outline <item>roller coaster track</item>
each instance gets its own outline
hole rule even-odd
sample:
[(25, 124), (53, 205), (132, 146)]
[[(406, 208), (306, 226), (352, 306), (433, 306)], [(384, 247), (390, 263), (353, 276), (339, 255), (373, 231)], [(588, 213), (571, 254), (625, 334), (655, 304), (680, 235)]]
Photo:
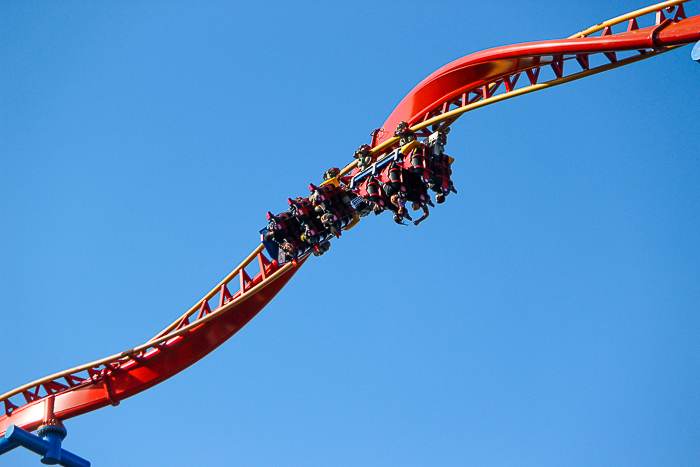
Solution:
[[(564, 84), (640, 61), (697, 41), (699, 37), (700, 15), (687, 18), (683, 4), (690, 0), (672, 0), (653, 5), (603, 22), (564, 39), (516, 44), (494, 48), (468, 55), (443, 66), (419, 83), (397, 106), (382, 126), (373, 132), (372, 152), (378, 159), (398, 146), (399, 137), (393, 137), (393, 131), (401, 121), (407, 122), (418, 137), (426, 137), (435, 130), (445, 131), (464, 113), (515, 97)], [(639, 18), (654, 14), (654, 24), (644, 28), (639, 27)], [(624, 32), (613, 33), (612, 27), (627, 22), (627, 28)], [(356, 166), (356, 160), (341, 171), (341, 176), (350, 173)], [(591, 36), (600, 31), (600, 36)]]
[[(657, 4), (604, 22), (564, 39), (503, 46), (468, 55), (439, 69), (416, 86), (399, 104), (380, 129), (375, 130), (371, 146), (373, 158), (379, 159), (398, 146), (399, 138), (392, 135), (399, 122), (406, 121), (419, 138), (438, 130), (445, 131), (463, 114), (481, 107), (590, 76), (649, 58), (700, 39), (700, 16), (686, 17), (683, 4), (691, 0), (674, 0)], [(147, 342), (139, 346), (105, 358), (42, 378), (1, 395), (4, 412), (0, 417), (0, 437), (13, 425), (30, 431), (35, 430), (50, 417), (64, 420), (110, 405), (114, 405), (171, 377), (201, 359), (235, 334), (265, 307), (308, 259), (308, 255), (283, 265), (267, 259), (260, 245), (237, 267), (189, 310)], [(654, 15), (652, 25), (640, 28), (639, 18)], [(345, 166), (340, 175), (346, 175), (356, 169), (356, 161)], [(626, 31), (614, 33), (612, 27), (627, 22)], [(252, 276), (245, 269), (256, 263), (259, 271)]]

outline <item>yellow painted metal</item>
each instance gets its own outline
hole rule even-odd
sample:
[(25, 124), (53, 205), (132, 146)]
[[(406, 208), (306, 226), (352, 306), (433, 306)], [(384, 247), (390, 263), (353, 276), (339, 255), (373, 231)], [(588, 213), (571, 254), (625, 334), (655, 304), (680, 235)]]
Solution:
[(339, 186), (339, 181), (337, 177), (334, 177), (321, 183), (321, 186), (328, 185), (330, 185), (329, 184), (334, 186), (337, 187)]
[[(453, 110), (424, 121), (411, 127), (411, 131), (417, 132), (433, 125), (443, 123), (439, 131), (444, 131), (462, 115), (470, 111), (512, 98), (560, 85), (610, 70), (655, 56), (678, 47), (669, 47), (669, 48), (657, 51), (653, 51), (624, 59), (592, 69), (583, 71), (569, 76), (556, 79), (548, 82), (532, 85), (505, 93), (499, 94)], [(399, 141), (399, 137), (393, 137), (372, 149), (372, 154), (378, 154)], [(340, 176), (346, 175), (356, 167), (358, 161), (354, 161), (341, 171)]]
[(338, 176), (338, 177), (342, 177), (346, 175), (352, 171), (357, 165), (358, 161), (356, 160), (351, 163), (345, 166), (340, 172)]
[[(120, 360), (133, 354), (149, 349), (183, 334), (196, 327), (207, 322), (253, 295), (253, 290), (263, 288), (292, 267), (294, 263), (288, 263), (255, 288), (206, 316), (176, 331), (172, 332), (182, 320), (200, 309), (203, 302), (209, 300), (219, 292), (222, 285), (227, 284), (265, 248), (261, 244), (242, 262), (201, 300), (183, 315), (146, 343), (132, 349), (33, 381), (0, 396), (0, 402), (24, 391), (66, 376)], [(450, 111), (411, 127), (412, 131), (416, 132), (435, 124), (448, 122), (440, 129), (443, 130), (463, 114), (472, 110), (536, 91), (553, 87), (649, 58), (674, 49), (678, 47), (670, 47), (663, 50), (642, 54), (568, 76), (501, 94)], [(670, 0), (611, 19), (569, 37), (571, 38), (582, 37), (618, 23), (666, 8), (690, 1), (691, 0)], [(398, 142), (400, 137), (393, 137), (372, 149), (372, 154), (376, 154)], [(346, 175), (358, 165), (356, 160), (342, 169), (338, 177)], [(355, 225), (359, 220), (359, 216), (353, 220), (346, 230)]]
[(631, 12), (603, 22), (568, 37), (570, 39), (584, 37), (601, 30), (609, 26), (612, 26), (629, 20), (635, 18), (667, 8), (691, 1), (692, 0), (670, 0), (646, 7), (642, 9)]
[(150, 340), (152, 341), (166, 334), (176, 327), (183, 319), (191, 315), (199, 310), (204, 302), (209, 300), (217, 294), (220, 290), (222, 285), (227, 284), (238, 274), (240, 270), (244, 268), (253, 261), (264, 248), (265, 247), (261, 244), (214, 288), (185, 313)]
[(358, 222), (359, 224), (360, 219), (359, 215), (357, 213), (353, 213), (353, 219), (343, 230), (347, 231), (348, 230), (352, 229)]
[(649, 52), (624, 59), (592, 69), (584, 71), (565, 77), (560, 78), (547, 82), (528, 86), (520, 89), (497, 95), (491, 97), (450, 111), (427, 120), (410, 128), (413, 131), (419, 131), (432, 125), (440, 123), (446, 120), (455, 119), (465, 113), (476, 109), (499, 102), (526, 94), (553, 87), (607, 71), (664, 53), (678, 47), (670, 47), (662, 50)]
[(237, 305), (255, 295), (255, 293), (271, 284), (280, 276), (295, 266), (291, 262), (286, 264), (264, 281), (229, 303), (196, 321), (182, 328), (157, 338), (151, 340), (137, 347), (120, 353), (54, 374), (34, 381), (17, 388), (4, 394), (0, 395), (0, 401), (3, 401), (22, 392), (50, 382), (79, 372), (94, 368), (121, 360), (129, 356), (155, 347), (185, 333), (205, 323), (226, 312), (235, 305)]
[(405, 155), (406, 155), (411, 151), (420, 145), (420, 143), (416, 140), (414, 140), (401, 147), (401, 153)]
[[(563, 84), (651, 57), (676, 47), (672, 47), (660, 52), (652, 52), (616, 62), (579, 73), (547, 82), (530, 86), (494, 96), (440, 115), (412, 127), (411, 131), (416, 131), (438, 123), (443, 123), (437, 131), (444, 131), (458, 119), (462, 114), (481, 107), (522, 95)], [(582, 37), (604, 29), (604, 28), (666, 8), (688, 2), (692, 0), (669, 0), (610, 19), (571, 36), (569, 38)], [(376, 154), (393, 145), (398, 141), (399, 137), (393, 137), (372, 149), (371, 155)], [(357, 160), (343, 168), (339, 176), (348, 175), (357, 165)], [(488, 86), (492, 87), (496, 84), (492, 83)]]

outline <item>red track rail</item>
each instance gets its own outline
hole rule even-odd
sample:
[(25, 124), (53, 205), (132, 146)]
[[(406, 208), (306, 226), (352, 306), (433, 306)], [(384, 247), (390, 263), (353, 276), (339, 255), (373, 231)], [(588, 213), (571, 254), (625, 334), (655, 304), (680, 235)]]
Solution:
[[(402, 100), (377, 132), (373, 148), (390, 139), (399, 122), (404, 121), (413, 126), (451, 111), (493, 96), (499, 90), (508, 93), (514, 91), (521, 75), (525, 72), (527, 79), (520, 80), (520, 84), (534, 85), (542, 81), (541, 71), (549, 71), (555, 79), (565, 77), (570, 70), (587, 71), (596, 68), (593, 64), (597, 56), (604, 59), (604, 63), (614, 63), (621, 59), (620, 54), (626, 52), (638, 55), (653, 54), (667, 48), (694, 43), (700, 40), (700, 16), (686, 17), (683, 4), (676, 6), (672, 16), (666, 17), (663, 10), (655, 11), (655, 25), (639, 29), (638, 18), (630, 18), (626, 32), (613, 33), (612, 28), (606, 27), (598, 37), (582, 37), (517, 44), (494, 48), (468, 55), (440, 68), (422, 81)], [(574, 62), (570, 67), (567, 62)]]
[[(210, 307), (209, 301), (215, 299), (212, 292), (178, 320), (146, 344), (106, 359), (47, 377), (0, 396), (5, 411), (0, 417), (0, 437), (13, 424), (28, 430), (35, 430), (45, 419), (44, 409), (50, 397), (55, 401), (55, 418), (63, 420), (109, 405), (116, 405), (122, 400), (147, 389), (183, 370), (205, 356), (228, 339), (252, 319), (287, 283), (305, 260), (281, 266), (266, 259), (259, 248), (255, 253), (261, 271), (251, 279), (245, 271), (246, 262), (235, 272), (238, 279), (225, 280), (214, 292), (218, 292), (218, 302)], [(700, 16), (687, 18), (681, 4), (672, 17), (666, 18), (662, 10), (657, 11), (655, 25), (640, 29), (636, 18), (631, 18), (626, 31), (615, 34), (607, 26), (599, 37), (574, 37), (567, 39), (519, 44), (495, 48), (469, 55), (444, 66), (424, 80), (406, 96), (391, 114), (375, 137), (373, 144), (377, 156), (399, 143), (392, 139), (393, 131), (401, 120), (413, 127), (435, 123), (445, 128), (474, 104), (492, 99), (499, 90), (506, 96), (516, 95), (518, 90), (539, 89), (544, 70), (554, 75), (552, 86), (651, 56), (673, 47), (700, 41)], [(232, 295), (228, 286), (236, 282), (239, 290)], [(594, 65), (595, 59), (604, 57), (604, 65)], [(572, 68), (569, 63), (575, 65), (577, 73), (566, 75)], [(524, 72), (528, 79), (520, 80), (520, 88), (516, 89), (519, 79)], [(617, 54), (632, 53), (632, 57), (623, 58)]]
[[(19, 392), (15, 397), (22, 397), (25, 403), (13, 403), (8, 396), (3, 400), (5, 412), (0, 418), (0, 437), (13, 424), (29, 431), (37, 429), (44, 421), (46, 405), (50, 395), (54, 398), (54, 414), (56, 419), (65, 420), (110, 405), (118, 405), (120, 401), (145, 390), (180, 372), (208, 354), (236, 333), (261, 311), (293, 276), (306, 259), (300, 260), (298, 264), (287, 263), (284, 267), (269, 261), (259, 251), (256, 256), (261, 270), (252, 280), (243, 268), (228, 284), (222, 284), (217, 295), (210, 300), (216, 300), (216, 308), (211, 307), (208, 300), (201, 300), (197, 315), (183, 316), (177, 324), (141, 347), (126, 352), (109, 362), (84, 370), (63, 372), (60, 376), (43, 381)], [(228, 288), (238, 284), (239, 290), (232, 294)]]

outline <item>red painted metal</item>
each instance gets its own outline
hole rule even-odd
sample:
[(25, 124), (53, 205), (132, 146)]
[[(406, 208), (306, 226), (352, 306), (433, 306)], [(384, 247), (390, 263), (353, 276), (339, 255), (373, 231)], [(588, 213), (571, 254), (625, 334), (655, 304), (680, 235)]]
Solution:
[[(4, 414), (0, 416), (0, 437), (13, 424), (30, 431), (39, 427), (50, 411), (60, 421), (109, 405), (118, 405), (120, 401), (147, 389), (187, 368), (223, 343), (250, 321), (287, 283), (307, 258), (292, 262), (293, 267), (277, 275), (282, 266), (258, 253), (259, 273), (251, 279), (242, 268), (238, 274), (238, 281), (233, 280), (227, 285), (239, 285), (239, 290), (232, 294), (225, 283), (219, 288), (218, 309), (211, 310), (208, 300), (202, 302), (195, 319), (193, 314), (182, 318), (174, 328), (161, 333), (164, 340), (137, 351), (129, 351), (102, 365), (72, 374), (61, 374), (62, 380), (45, 381), (3, 400)], [(589, 56), (602, 53), (611, 63), (620, 60), (619, 53), (632, 51), (644, 54), (663, 48), (697, 42), (700, 29), (700, 16), (687, 17), (681, 4), (671, 20), (659, 11), (654, 25), (640, 29), (636, 18), (629, 21), (626, 32), (616, 34), (608, 27), (597, 37), (585, 37), (526, 43), (499, 47), (465, 56), (439, 69), (416, 86), (398, 105), (381, 128), (371, 133), (373, 148), (392, 137), (399, 122), (406, 121), (410, 126), (451, 110), (452, 106), (462, 107), (493, 96), (503, 84), (506, 93), (514, 91), (521, 73), (526, 72), (530, 85), (535, 85), (541, 77), (541, 71), (550, 69), (556, 78), (562, 78), (572, 67), (565, 63), (578, 64), (583, 71), (593, 67)], [(431, 133), (425, 128), (417, 136), (426, 136)], [(386, 173), (376, 175), (387, 179)], [(174, 333), (172, 338), (163, 337)]]
[[(495, 89), (487, 90), (487, 86), (515, 76), (523, 71), (527, 72), (531, 84), (536, 84), (544, 57), (554, 57), (548, 63), (558, 77), (562, 77), (565, 57), (577, 58), (582, 68), (588, 69), (588, 56), (594, 54), (605, 54), (612, 63), (618, 59), (616, 52), (631, 51), (644, 52), (660, 48), (696, 43), (700, 32), (700, 15), (687, 18), (681, 4), (672, 20), (658, 14), (656, 25), (639, 29), (636, 19), (631, 19), (626, 32), (614, 34), (607, 27), (601, 36), (553, 40), (516, 44), (494, 48), (468, 55), (440, 68), (422, 81), (401, 101), (385, 122), (372, 143), (373, 148), (390, 138), (400, 121), (404, 121), (412, 126), (440, 113), (444, 104), (461, 98), (480, 88), (484, 98)], [(508, 82), (507, 87), (513, 89)]]
[[(175, 375), (204, 357), (236, 333), (261, 311), (293, 276), (306, 259), (301, 259), (296, 266), (275, 277), (270, 277), (282, 267), (259, 257), (263, 254), (257, 255), (263, 269), (251, 280), (244, 271), (238, 276), (245, 281), (245, 293), (240, 290), (232, 296), (225, 292), (220, 294), (221, 303), (232, 300), (237, 302), (219, 316), (190, 330), (183, 335), (175, 337), (142, 354), (133, 355), (105, 367), (98, 371), (89, 371), (90, 377), (85, 379), (72, 375), (65, 377), (66, 385), (53, 381), (22, 392), (27, 403), (19, 406), (5, 399), (5, 414), (0, 417), (0, 436), (4, 435), (8, 427), (13, 424), (29, 431), (37, 429), (45, 419), (46, 404), (53, 397), (53, 412), (58, 420), (65, 420), (110, 405), (118, 405), (120, 401), (143, 391)], [(205, 301), (200, 309), (200, 317), (208, 314), (209, 305)], [(48, 394), (41, 397), (39, 392), (43, 388)]]

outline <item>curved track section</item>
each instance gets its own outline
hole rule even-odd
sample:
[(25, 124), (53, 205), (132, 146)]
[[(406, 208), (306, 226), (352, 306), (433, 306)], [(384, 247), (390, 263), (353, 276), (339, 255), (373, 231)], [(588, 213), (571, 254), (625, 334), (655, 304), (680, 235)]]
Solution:
[[(392, 135), (399, 122), (406, 121), (418, 137), (430, 135), (432, 131), (444, 131), (461, 115), (471, 110), (503, 100), (572, 81), (654, 56), (676, 47), (698, 41), (700, 30), (700, 16), (687, 18), (682, 4), (688, 0), (671, 0), (607, 21), (565, 39), (504, 46), (468, 55), (441, 68), (421, 82), (399, 104), (380, 129), (375, 131), (370, 153), (376, 160), (398, 145), (399, 138)], [(63, 420), (109, 405), (114, 405), (171, 377), (204, 357), (241, 329), (282, 289), (308, 257), (282, 265), (267, 259), (260, 245), (233, 271), (193, 307), (145, 344), (115, 355), (37, 380), (0, 396), (3, 411), (0, 417), (0, 437), (12, 424), (30, 431), (36, 429), (51, 416)], [(654, 24), (640, 29), (638, 18), (654, 13)], [(259, 270), (252, 278), (244, 269), (257, 259)], [(628, 21), (626, 32), (612, 33), (612, 27)], [(357, 161), (342, 169), (340, 177), (355, 170)], [(590, 35), (602, 31), (599, 37)]]
[[(393, 133), (400, 121), (406, 121), (419, 138), (431, 134), (429, 127), (443, 131), (464, 113), (486, 105), (528, 93), (566, 83), (652, 57), (677, 47), (697, 42), (700, 37), (700, 16), (687, 17), (683, 5), (690, 0), (672, 0), (648, 7), (604, 22), (564, 39), (516, 44), (494, 48), (468, 55), (440, 68), (422, 81), (401, 101), (382, 126), (373, 133), (372, 152), (378, 157), (396, 147), (399, 139)], [(626, 30), (614, 34), (612, 27), (623, 23), (627, 24)], [(348, 174), (355, 166), (355, 162), (345, 167), (340, 175)], [(643, 18), (654, 24), (640, 29)], [(600, 32), (599, 36), (590, 35)]]
[[(186, 313), (145, 344), (110, 357), (40, 379), (0, 396), (5, 412), (0, 418), (0, 436), (4, 435), (10, 425), (15, 425), (29, 431), (37, 429), (46, 418), (45, 411), (52, 402), (55, 419), (64, 420), (110, 405), (118, 405), (120, 401), (145, 390), (171, 377), (201, 359), (235, 334), (266, 306), (298, 270), (307, 258), (281, 266), (263, 256), (261, 245), (216, 287)], [(256, 259), (260, 270), (252, 279), (244, 269)]]

